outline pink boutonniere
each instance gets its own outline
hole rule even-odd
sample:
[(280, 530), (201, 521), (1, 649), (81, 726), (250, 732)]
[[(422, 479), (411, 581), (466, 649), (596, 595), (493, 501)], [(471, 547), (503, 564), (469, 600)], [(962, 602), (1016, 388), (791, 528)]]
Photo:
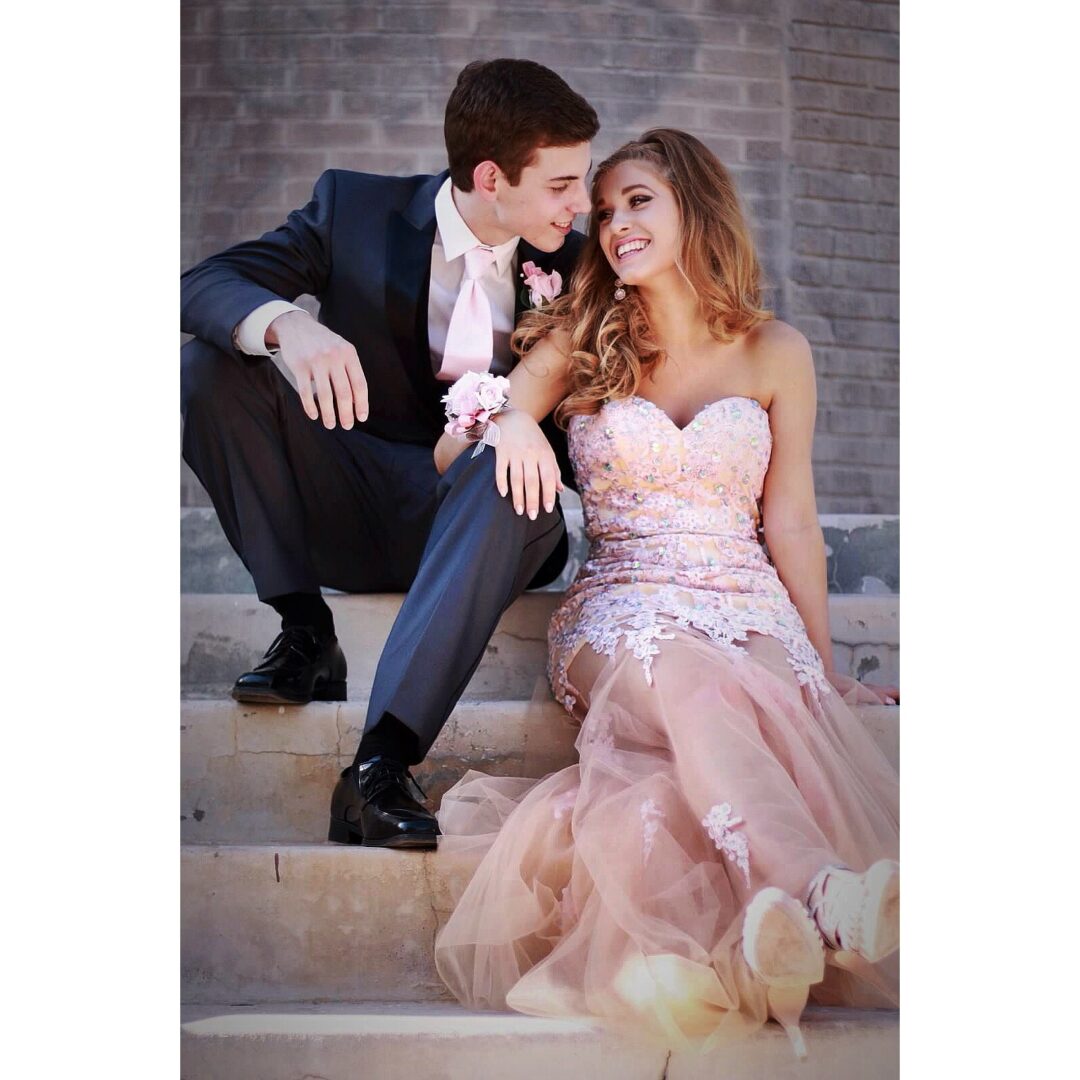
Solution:
[(559, 296), (562, 290), (563, 281), (561, 275), (558, 271), (554, 271), (549, 274), (537, 267), (532, 261), (522, 263), (522, 277), (525, 282), (525, 289), (522, 298), (535, 309), (541, 309), (545, 303), (549, 303)]

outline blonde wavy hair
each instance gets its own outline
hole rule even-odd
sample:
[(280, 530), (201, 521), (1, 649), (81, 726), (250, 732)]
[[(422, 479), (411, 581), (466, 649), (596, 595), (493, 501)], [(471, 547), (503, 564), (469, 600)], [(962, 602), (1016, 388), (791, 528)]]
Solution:
[[(595, 209), (602, 180), (618, 164), (635, 160), (652, 167), (674, 192), (680, 214), (682, 233), (677, 265), (698, 296), (711, 336), (720, 343), (727, 343), (774, 315), (761, 306), (761, 270), (731, 176), (715, 155), (694, 136), (676, 129), (654, 128), (618, 149), (597, 167), (590, 194)], [(514, 351), (524, 359), (535, 345), (555, 329), (565, 329), (570, 339), (569, 393), (555, 410), (555, 422), (564, 430), (573, 414), (594, 415), (605, 402), (635, 395), (643, 378), (664, 359), (664, 352), (652, 336), (644, 307), (635, 289), (629, 286), (623, 302), (613, 298), (617, 278), (599, 242), (599, 225), (594, 208), (589, 219), (587, 239), (577, 263), (571, 290), (541, 311), (528, 312), (511, 338)]]

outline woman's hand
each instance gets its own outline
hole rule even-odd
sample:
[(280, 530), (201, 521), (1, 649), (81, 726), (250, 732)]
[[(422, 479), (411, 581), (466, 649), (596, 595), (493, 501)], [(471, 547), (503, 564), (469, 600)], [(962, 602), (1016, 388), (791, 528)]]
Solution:
[(899, 686), (883, 685), (861, 682), (849, 675), (826, 669), (826, 678), (849, 706), (878, 704), (879, 705), (898, 705), (900, 695)]
[(494, 416), (490, 422), (498, 424), (501, 438), (495, 449), (496, 459), (495, 474), (496, 486), (504, 498), (510, 491), (517, 514), (526, 512), (533, 521), (538, 516), (541, 500), (547, 513), (553, 512), (557, 493), (564, 491), (555, 454), (537, 421), (526, 412), (513, 408)]
[(898, 705), (900, 698), (899, 686), (886, 686), (868, 683), (862, 683), (863, 687), (872, 693), (878, 698), (880, 703), (886, 705)]
[[(500, 427), (500, 444), (496, 449), (496, 485), (502, 497), (513, 491), (515, 508), (519, 514), (528, 511), (532, 519), (538, 517), (541, 495), (547, 512), (553, 511), (556, 493), (564, 490), (554, 452), (540, 428), (538, 418), (546, 417), (566, 394), (566, 374), (569, 363), (569, 336), (564, 330), (554, 330), (514, 367), (509, 376), (511, 408), (495, 415), (489, 420)], [(461, 453), (474, 447), (475, 443), (453, 438), (444, 432), (433, 451), (437, 471), (442, 476)]]

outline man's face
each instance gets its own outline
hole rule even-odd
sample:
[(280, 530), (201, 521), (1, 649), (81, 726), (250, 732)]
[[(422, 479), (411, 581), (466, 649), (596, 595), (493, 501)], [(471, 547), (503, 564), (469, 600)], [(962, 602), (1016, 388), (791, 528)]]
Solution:
[(524, 168), (518, 184), (511, 186), (501, 171), (496, 180), (495, 212), (500, 225), (511, 235), (518, 235), (541, 251), (554, 252), (560, 248), (571, 228), (574, 215), (589, 212), (590, 204), (585, 181), (591, 165), (591, 143), (584, 142), (570, 147), (547, 147), (537, 150), (532, 163)]

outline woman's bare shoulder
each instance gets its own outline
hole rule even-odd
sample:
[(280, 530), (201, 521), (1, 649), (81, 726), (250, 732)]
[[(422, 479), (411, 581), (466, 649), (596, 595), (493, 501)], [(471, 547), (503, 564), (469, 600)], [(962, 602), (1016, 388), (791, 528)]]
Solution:
[(806, 338), (799, 330), (787, 323), (777, 319), (770, 319), (755, 326), (745, 336), (744, 345), (748, 350), (767, 360), (770, 356), (796, 361), (800, 358), (810, 357), (810, 346)]
[(748, 332), (743, 342), (748, 353), (760, 367), (765, 381), (775, 390), (783, 386), (814, 379), (814, 368), (811, 350), (808, 340), (799, 330), (780, 320), (773, 319), (759, 324)]

